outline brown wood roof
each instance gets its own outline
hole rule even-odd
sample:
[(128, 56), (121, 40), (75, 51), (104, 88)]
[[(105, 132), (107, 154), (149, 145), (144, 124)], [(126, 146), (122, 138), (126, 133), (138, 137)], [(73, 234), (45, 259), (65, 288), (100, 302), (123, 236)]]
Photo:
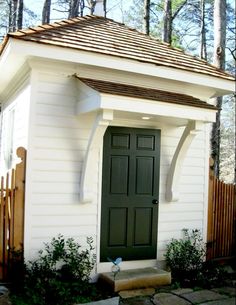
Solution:
[(78, 79), (88, 86), (97, 91), (101, 93), (111, 94), (115, 95), (146, 99), (169, 103), (195, 107), (213, 110), (218, 110), (215, 106), (209, 104), (194, 97), (182, 94), (181, 94), (153, 89), (135, 86), (99, 80), (78, 77)]
[(141, 62), (147, 63), (200, 73), (217, 77), (233, 80), (233, 77), (211, 65), (205, 61), (184, 53), (182, 50), (172, 47), (168, 44), (159, 41), (115, 21), (101, 17), (95, 16), (87, 16), (83, 17), (79, 17), (54, 23), (31, 28), (13, 33), (9, 33), (6, 39), (3, 43), (0, 49), (0, 54), (3, 49), (9, 37), (26, 41), (63, 47), (98, 53), (134, 60)]

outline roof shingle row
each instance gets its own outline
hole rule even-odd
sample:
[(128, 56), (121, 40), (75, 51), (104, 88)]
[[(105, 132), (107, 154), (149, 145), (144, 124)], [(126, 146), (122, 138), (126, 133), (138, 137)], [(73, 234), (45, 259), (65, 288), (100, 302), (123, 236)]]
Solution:
[(6, 42), (9, 37), (26, 41), (63, 47), (92, 52), (129, 59), (141, 62), (174, 68), (209, 75), (226, 79), (233, 80), (232, 76), (200, 59), (184, 53), (182, 50), (171, 47), (169, 44), (163, 43), (151, 37), (112, 20), (96, 16), (86, 16), (84, 17), (79, 17), (54, 23), (18, 31), (19, 32), (9, 33), (6, 40), (3, 44), (0, 52), (2, 51)]
[(211, 105), (197, 98), (183, 94), (176, 93), (164, 91), (148, 88), (111, 82), (86, 78), (76, 77), (85, 84), (98, 92), (103, 93), (114, 95), (131, 97), (136, 98), (140, 98), (157, 101), (169, 103), (195, 107), (213, 110), (218, 110), (214, 105)]

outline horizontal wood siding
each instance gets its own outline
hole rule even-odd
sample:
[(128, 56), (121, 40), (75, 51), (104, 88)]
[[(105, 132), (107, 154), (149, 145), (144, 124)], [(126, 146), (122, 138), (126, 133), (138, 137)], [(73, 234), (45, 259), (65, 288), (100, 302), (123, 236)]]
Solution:
[(205, 143), (206, 140), (204, 132), (201, 132), (192, 142), (183, 165), (182, 172), (180, 179), (179, 189), (180, 197), (178, 202), (166, 202), (165, 196), (166, 188), (166, 181), (169, 168), (174, 153), (179, 140), (183, 132), (183, 128), (170, 128), (166, 127), (162, 129), (161, 138), (161, 157), (160, 180), (160, 197), (159, 216), (158, 239), (158, 260), (163, 260), (166, 247), (166, 244), (173, 238), (182, 238), (182, 228), (195, 229), (195, 228), (200, 229), (202, 233), (206, 230), (204, 220), (206, 207), (205, 180), (204, 176), (206, 171), (206, 153), (207, 149)]
[[(26, 257), (31, 258), (42, 247), (43, 243), (59, 233), (77, 238), (83, 243), (88, 235), (93, 237), (98, 251), (99, 247), (100, 215), (100, 188), (101, 166), (100, 161), (102, 150), (94, 153), (94, 172), (91, 178), (91, 186), (95, 200), (90, 204), (83, 204), (79, 202), (80, 182), (81, 171), (92, 124), (92, 117), (88, 115), (75, 116), (75, 108), (77, 101), (76, 85), (73, 79), (59, 73), (49, 73), (35, 72), (32, 82), (35, 97), (33, 102), (30, 127), (30, 144), (28, 156), (28, 164), (30, 169), (26, 187), (26, 214), (25, 251)], [(166, 243), (173, 237), (181, 237), (181, 229), (186, 228), (198, 228), (204, 232), (205, 190), (205, 182), (204, 177), (206, 170), (206, 149), (204, 132), (197, 136), (192, 144), (185, 161), (180, 182), (180, 202), (166, 203), (165, 196), (167, 175), (172, 158), (184, 128), (162, 125), (160, 122), (161, 136), (160, 200), (158, 238), (158, 259), (163, 259)], [(139, 127), (139, 121), (133, 122), (134, 127)], [(119, 126), (119, 120), (115, 123)]]
[(14, 167), (17, 162), (19, 161), (15, 153), (18, 147), (22, 147), (27, 148), (28, 142), (28, 124), (29, 118), (30, 96), (30, 87), (27, 80), (26, 80), (24, 85), (23, 85), (14, 93), (6, 100), (2, 104), (2, 130), (1, 135), (2, 141), (1, 139), (2, 146), (1, 144), (0, 161), (0, 174), (4, 175), (8, 169), (5, 158), (6, 152), (4, 151), (7, 146), (7, 142), (9, 139), (9, 121), (8, 123), (9, 115), (9, 111), (14, 110), (14, 119), (13, 126), (14, 126), (12, 146), (13, 156), (13, 161), (10, 167)]
[[(32, 77), (32, 84), (35, 96), (34, 96), (30, 138), (31, 138), (30, 156), (29, 165), (31, 169), (27, 183), (26, 222), (26, 257), (31, 258), (42, 247), (44, 242), (50, 241), (52, 237), (62, 234), (66, 237), (73, 237), (77, 239), (84, 245), (87, 236), (92, 236), (96, 244), (97, 214), (97, 207), (94, 203), (91, 205), (83, 205), (79, 203), (80, 180), (82, 164), (84, 158), (89, 136), (91, 125), (91, 119), (81, 120), (75, 116), (76, 96), (76, 85), (71, 78), (59, 74), (38, 72)], [(98, 174), (98, 160), (95, 164), (94, 179)], [(94, 185), (94, 192), (97, 193), (97, 179), (95, 182), (91, 181)]]

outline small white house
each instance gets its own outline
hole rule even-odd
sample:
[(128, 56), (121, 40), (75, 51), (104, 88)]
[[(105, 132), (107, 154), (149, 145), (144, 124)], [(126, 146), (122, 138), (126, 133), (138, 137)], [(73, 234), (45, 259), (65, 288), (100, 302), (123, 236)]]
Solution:
[(200, 229), (206, 238), (207, 224), (209, 143), (210, 126), (215, 119), (217, 109), (211, 102), (210, 98), (231, 93), (234, 89), (234, 78), (203, 61), (116, 22), (98, 16), (87, 16), (40, 26), (8, 34), (0, 48), (1, 156), (1, 173), (5, 172), (16, 162), (15, 151), (20, 146), (27, 148), (24, 249), (26, 259), (32, 259), (43, 244), (60, 233), (67, 237), (74, 237), (84, 244), (86, 237), (93, 236), (97, 258), (97, 272), (110, 271), (111, 264), (106, 259), (122, 256), (122, 269), (153, 266), (163, 261), (166, 243), (172, 238), (180, 238), (182, 228)]

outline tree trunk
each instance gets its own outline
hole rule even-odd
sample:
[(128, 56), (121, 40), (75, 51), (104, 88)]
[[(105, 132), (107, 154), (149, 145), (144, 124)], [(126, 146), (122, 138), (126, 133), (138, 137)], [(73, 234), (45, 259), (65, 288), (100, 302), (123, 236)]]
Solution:
[(144, 31), (148, 36), (150, 33), (150, 0), (144, 0)]
[(167, 42), (167, 43), (171, 44), (172, 40), (172, 0), (165, 0), (165, 5), (164, 12), (165, 10), (164, 17), (164, 26), (163, 37), (163, 41)]
[(17, 26), (18, 30), (21, 29), (22, 29), (23, 21), (23, 12), (24, 4), (23, 0), (18, 0), (18, 7)]
[(16, 31), (17, 27), (17, 14), (18, 0), (13, 0), (13, 4), (12, 19), (12, 30), (15, 31)]
[(42, 24), (46, 24), (50, 23), (50, 18), (51, 4), (51, 0), (45, 0), (43, 8), (42, 17)]
[(13, 9), (12, 0), (10, 0), (8, 3), (9, 10), (8, 23), (8, 32), (12, 32), (13, 31), (12, 26), (12, 13)]
[(201, 22), (200, 43), (200, 58), (207, 60), (206, 40), (206, 35), (205, 18), (205, 0), (201, 0), (200, 4), (201, 16)]
[(94, 13), (95, 8), (96, 4), (96, 0), (91, 0), (89, 1), (88, 1), (90, 9), (90, 14), (93, 15)]
[[(236, 185), (236, 117), (235, 119), (235, 127), (234, 132), (235, 130), (234, 137), (235, 135), (234, 140), (234, 154), (235, 152), (234, 159), (234, 182)], [(234, 105), (235, 105), (234, 114), (236, 116), (236, 101), (233, 102), (235, 102)]]
[[(215, 0), (214, 5), (214, 57), (213, 62), (216, 67), (220, 69), (225, 69), (225, 54), (226, 32), (226, 0)], [(220, 138), (220, 111), (222, 104), (222, 97), (218, 97), (215, 102), (219, 110), (216, 117), (216, 121), (213, 125), (211, 139), (211, 143), (212, 157), (214, 160), (214, 171), (216, 176), (219, 177), (220, 172), (219, 172)]]
[(103, 0), (104, 12), (104, 16), (106, 19), (107, 9), (107, 0)]
[(226, 35), (226, 0), (215, 0), (214, 7), (214, 65), (221, 69), (225, 69), (225, 55)]
[(69, 15), (68, 18), (73, 18), (78, 16), (79, 15), (80, 1), (81, 0), (71, 0), (70, 5)]

